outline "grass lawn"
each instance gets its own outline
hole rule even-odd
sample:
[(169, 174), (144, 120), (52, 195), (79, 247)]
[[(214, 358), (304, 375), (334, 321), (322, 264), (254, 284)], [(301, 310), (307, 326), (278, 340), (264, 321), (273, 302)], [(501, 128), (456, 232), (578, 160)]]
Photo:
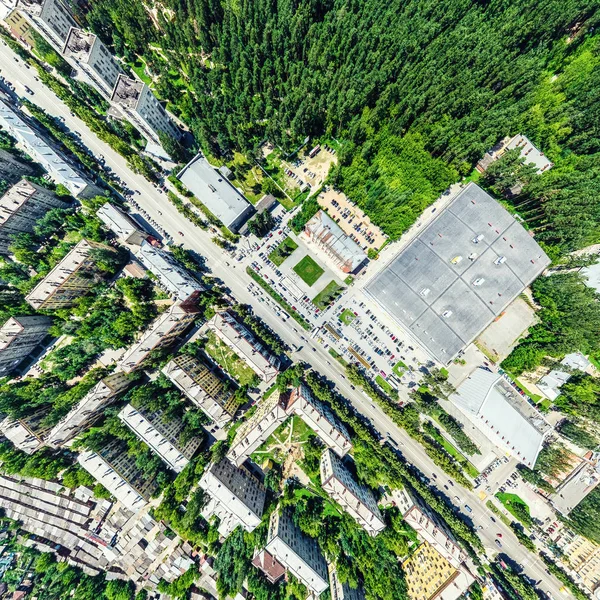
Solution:
[(218, 339), (211, 330), (207, 336), (207, 341), (205, 347), (205, 351), (228, 373), (241, 385), (250, 384), (251, 386), (256, 376), (253, 370), (249, 367), (241, 360), (224, 344)]
[(393, 393), (394, 388), (380, 375), (376, 375), (375, 382), (388, 394)]
[(269, 260), (271, 260), (278, 267), (298, 248), (298, 244), (288, 236), (268, 255)]
[(293, 267), (293, 271), (300, 276), (301, 279), (309, 286), (311, 286), (323, 275), (324, 271), (310, 256), (307, 255)]
[(336, 300), (344, 289), (344, 287), (338, 284), (334, 279), (327, 284), (323, 290), (312, 299), (312, 303), (321, 310), (325, 309)]
[(403, 376), (404, 374), (408, 369), (407, 365), (402, 361), (398, 361), (394, 366), (392, 370), (399, 378)]
[(519, 388), (529, 396), (534, 403), (538, 403), (542, 400), (542, 396), (531, 392), (526, 388), (520, 380), (516, 379), (516, 383)]
[(460, 463), (469, 476), (476, 478), (480, 473), (459, 450), (442, 435), (435, 434), (431, 433), (438, 443), (440, 443), (447, 452)]
[(349, 309), (345, 309), (339, 317), (341, 321), (344, 325), (348, 325), (354, 321), (356, 317), (353, 312)]
[(518, 495), (509, 493), (497, 493), (495, 496), (512, 515), (526, 527), (531, 527), (532, 523), (532, 519), (530, 514), (530, 510), (528, 506)]
[(339, 354), (336, 350), (330, 347), (328, 350), (329, 354), (341, 364), (345, 367), (349, 364), (347, 362), (343, 357), (343, 356)]

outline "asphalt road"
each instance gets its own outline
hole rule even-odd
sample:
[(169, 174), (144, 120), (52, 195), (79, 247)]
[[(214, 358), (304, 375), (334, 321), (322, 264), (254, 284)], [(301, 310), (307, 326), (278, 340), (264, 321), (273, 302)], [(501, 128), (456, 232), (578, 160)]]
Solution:
[[(102, 141), (78, 118), (72, 115), (70, 109), (40, 82), (35, 80), (36, 71), (25, 67), (22, 59), (14, 60), (16, 56), (6, 45), (0, 45), (0, 74), (16, 85), (17, 92), (47, 111), (51, 115), (64, 118), (64, 122), (71, 130), (79, 133), (84, 144), (97, 156), (104, 156), (106, 163), (126, 184), (128, 188), (137, 192), (135, 200), (175, 241), (203, 256), (213, 275), (223, 280), (238, 301), (252, 306), (255, 312), (289, 345), (294, 344), (303, 348), (293, 356), (314, 366), (318, 371), (336, 383), (337, 390), (352, 402), (355, 407), (370, 420), (382, 435), (389, 435), (398, 443), (405, 458), (431, 480), (431, 484), (450, 497), (459, 496), (461, 506), (469, 505), (473, 512), (469, 514), (463, 509), (463, 514), (471, 519), (476, 527), (483, 527), (478, 532), (490, 557), (497, 552), (505, 553), (523, 567), (525, 573), (533, 580), (542, 582), (538, 588), (549, 591), (557, 598), (565, 595), (559, 591), (563, 585), (555, 578), (547, 573), (541, 560), (520, 545), (510, 529), (498, 520), (494, 523), (490, 518), (491, 514), (480, 497), (478, 490), (471, 492), (456, 484), (447, 491), (442, 488), (449, 483), (446, 474), (432, 462), (421, 446), (393, 424), (371, 400), (357, 389), (353, 390), (342, 374), (342, 369), (319, 343), (312, 345), (308, 335), (290, 319), (285, 323), (246, 289), (251, 280), (242, 266), (235, 266), (235, 260), (226, 254), (211, 241), (212, 234), (196, 227), (176, 211), (164, 193), (158, 190), (142, 176), (134, 173), (127, 167), (123, 158)], [(497, 533), (502, 533), (502, 549), (496, 546)], [(34, 95), (26, 95), (23, 90), (25, 84), (33, 91)]]

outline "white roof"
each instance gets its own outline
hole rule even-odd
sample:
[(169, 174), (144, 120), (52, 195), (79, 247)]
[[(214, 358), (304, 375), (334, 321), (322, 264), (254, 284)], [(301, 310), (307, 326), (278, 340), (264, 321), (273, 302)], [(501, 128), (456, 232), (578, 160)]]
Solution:
[[(540, 379), (537, 385), (550, 400), (555, 400), (560, 394), (560, 388), (570, 379), (571, 375), (569, 372), (558, 369), (554, 369)], [(561, 362), (561, 364), (573, 369), (585, 372), (592, 364), (581, 352), (567, 354)]]
[(536, 409), (511, 385), (510, 381), (501, 375), (479, 368), (458, 388), (457, 392), (451, 396), (450, 400), (469, 416), (474, 423), (497, 445), (504, 448), (526, 465), (532, 467), (535, 463), (547, 435), (552, 431), (552, 427)]
[(225, 177), (209, 164), (207, 160), (199, 153), (189, 164), (184, 167), (177, 177), (212, 213), (222, 221), (224, 225), (233, 231), (237, 231), (255, 210), (247, 200)]
[(526, 163), (532, 163), (536, 166), (538, 174), (550, 169), (554, 165), (542, 152), (537, 149), (527, 137), (521, 134), (518, 134), (509, 141), (506, 146), (507, 151), (508, 150), (516, 148), (521, 148), (521, 155), (525, 160)]
[(600, 292), (600, 262), (597, 263), (585, 268), (581, 270), (581, 272), (587, 280), (588, 287), (593, 287), (596, 291)]
[(138, 232), (145, 236), (147, 235), (142, 230), (140, 226), (127, 214), (111, 204), (107, 202), (103, 206), (99, 208), (96, 214), (101, 221), (120, 238), (127, 240), (131, 234)]

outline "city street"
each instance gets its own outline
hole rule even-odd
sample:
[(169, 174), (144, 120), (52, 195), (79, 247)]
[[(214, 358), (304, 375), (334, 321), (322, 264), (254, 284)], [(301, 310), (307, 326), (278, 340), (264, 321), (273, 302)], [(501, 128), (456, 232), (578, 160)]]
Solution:
[[(250, 304), (254, 310), (287, 344), (303, 348), (294, 354), (294, 358), (316, 366), (317, 370), (336, 383), (338, 391), (351, 401), (356, 408), (371, 421), (383, 436), (390, 435), (397, 443), (406, 460), (420, 470), (445, 494), (459, 496), (464, 514), (472, 520), (490, 556), (498, 552), (495, 542), (497, 532), (503, 534), (501, 550), (522, 566), (526, 574), (533, 580), (542, 582), (538, 587), (545, 591), (549, 590), (555, 598), (562, 596), (560, 582), (546, 572), (543, 562), (520, 545), (509, 528), (499, 521), (494, 522), (479, 489), (471, 492), (455, 484), (448, 493), (443, 490), (449, 479), (428, 457), (422, 447), (396, 426), (359, 389), (353, 389), (342, 375), (343, 369), (320, 344), (316, 343), (290, 319), (284, 322), (265, 302), (260, 302), (247, 288), (252, 279), (245, 273), (245, 267), (238, 263), (211, 241), (212, 234), (196, 227), (184, 218), (168, 200), (165, 194), (157, 189), (142, 176), (134, 173), (126, 166), (124, 159), (93, 134), (81, 120), (71, 114), (70, 110), (47, 88), (34, 78), (36, 70), (25, 68), (21, 60), (15, 61), (13, 51), (3, 45), (0, 54), (0, 73), (10, 81), (23, 84), (16, 87), (19, 93), (25, 84), (35, 93), (27, 98), (52, 115), (62, 117), (68, 128), (79, 133), (84, 144), (97, 156), (103, 156), (108, 166), (124, 181), (128, 188), (136, 192), (135, 200), (173, 239), (175, 244), (179, 243), (205, 257), (207, 267), (230, 288), (231, 292), (239, 302)], [(464, 511), (465, 504), (471, 508), (472, 512)], [(333, 316), (333, 308), (328, 313)]]

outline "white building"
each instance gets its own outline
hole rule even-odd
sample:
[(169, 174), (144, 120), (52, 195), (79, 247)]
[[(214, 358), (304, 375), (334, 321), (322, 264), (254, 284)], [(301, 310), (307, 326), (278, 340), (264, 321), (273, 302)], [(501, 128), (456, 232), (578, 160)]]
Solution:
[(25, 16), (43, 38), (47, 40), (58, 52), (61, 52), (68, 37), (71, 28), (78, 26), (70, 11), (61, 0), (17, 0), (16, 7)]
[(566, 516), (589, 494), (597, 487), (600, 482), (600, 463), (597, 457), (591, 461), (584, 460), (578, 464), (574, 470), (556, 487), (556, 491), (549, 498), (554, 507), (562, 514)]
[(167, 291), (170, 295), (180, 301), (192, 304), (198, 301), (199, 294), (206, 288), (196, 280), (186, 268), (169, 253), (153, 246), (148, 241), (143, 241), (136, 256), (145, 267), (156, 276), (157, 280), (161, 287)]
[(42, 409), (32, 414), (19, 418), (7, 417), (0, 422), (0, 432), (17, 448), (28, 454), (32, 454), (44, 444), (46, 435), (49, 429), (44, 423), (44, 421), (48, 413), (47, 409)]
[(238, 428), (236, 435), (230, 447), (227, 457), (235, 464), (239, 466), (257, 449), (263, 444), (274, 431), (292, 415), (298, 416), (308, 425), (323, 442), (327, 446), (335, 451), (338, 456), (344, 456), (352, 447), (349, 434), (344, 426), (335, 416), (326, 405), (314, 398), (308, 388), (303, 384), (288, 393), (279, 394), (278, 390), (259, 403), (254, 414)]
[(160, 411), (154, 413), (140, 408), (135, 408), (130, 404), (126, 404), (119, 413), (119, 417), (133, 432), (140, 440), (147, 444), (149, 448), (163, 460), (170, 468), (179, 473), (185, 468), (202, 442), (201, 438), (194, 437), (182, 444), (179, 438), (185, 427), (183, 421), (177, 418), (169, 419)]
[(103, 206), (99, 208), (96, 214), (101, 221), (121, 240), (127, 244), (140, 245), (148, 238), (149, 234), (143, 230), (141, 226), (129, 215), (117, 207), (107, 202)]
[(371, 490), (357, 482), (338, 456), (331, 449), (326, 449), (321, 456), (320, 469), (321, 483), (324, 491), (335, 501), (371, 535), (376, 535), (386, 527), (385, 522), (381, 513), (374, 495)]
[(305, 535), (294, 522), (288, 509), (277, 509), (271, 515), (267, 540), (265, 549), (316, 596), (320, 596), (329, 586), (326, 562), (319, 548), (316, 540)]
[(211, 464), (205, 471), (199, 483), (200, 486), (210, 498), (203, 510), (203, 515), (207, 520), (216, 515), (220, 518), (219, 532), (225, 537), (240, 524), (249, 533), (260, 525), (263, 514), (266, 496), (266, 490), (259, 481), (245, 469), (236, 467), (227, 460), (223, 458), (220, 462)]
[(42, 341), (48, 334), (52, 321), (49, 317), (39, 316), (10, 317), (0, 328), (0, 378), (14, 370)]
[(181, 334), (186, 330), (196, 317), (197, 309), (186, 307), (180, 304), (175, 304), (157, 318), (151, 326), (143, 333), (141, 338), (126, 351), (119, 363), (119, 368), (125, 372), (129, 373), (140, 367), (153, 351), (168, 346)]
[(456, 393), (449, 398), (469, 419), (479, 429), (497, 446), (503, 449), (528, 467), (533, 467), (546, 439), (553, 429), (540, 412), (533, 407), (511, 384), (504, 376), (479, 368), (459, 386)]
[(279, 373), (280, 361), (246, 326), (239, 322), (231, 309), (218, 313), (207, 323), (207, 327), (227, 346), (240, 358), (267, 384), (272, 382)]
[(22, 232), (31, 233), (38, 220), (49, 210), (53, 208), (66, 208), (70, 205), (63, 201), (50, 190), (23, 179), (11, 187), (0, 199), (0, 254), (8, 253), (8, 248), (12, 241), (12, 236)]
[(211, 166), (204, 156), (199, 154), (187, 164), (177, 176), (180, 181), (231, 231), (237, 232), (256, 211), (239, 190), (237, 190), (223, 174)]
[(570, 378), (573, 370), (578, 370), (585, 373), (591, 369), (592, 364), (581, 352), (577, 352), (566, 355), (560, 364), (565, 366), (568, 370), (556, 369), (551, 370), (548, 374), (541, 378), (537, 385), (544, 395), (552, 401), (556, 399), (561, 393), (560, 389)]
[(110, 99), (119, 76), (124, 74), (120, 66), (111, 53), (96, 35), (73, 26), (69, 32), (63, 50), (63, 56), (84, 74), (84, 79), (100, 92), (106, 99)]
[(160, 144), (159, 134), (163, 133), (172, 137), (177, 140), (182, 136), (180, 132), (167, 112), (145, 83), (129, 78), (122, 73), (118, 78), (112, 94), (111, 100), (141, 132), (147, 139), (155, 143)]
[(189, 355), (180, 355), (168, 362), (162, 371), (178, 388), (220, 428), (224, 427), (235, 415), (238, 405), (233, 389), (212, 369), (203, 362)]
[(63, 445), (88, 427), (104, 413), (105, 409), (115, 402), (121, 393), (125, 391), (131, 383), (130, 379), (125, 373), (117, 371), (103, 379), (90, 389), (86, 395), (78, 402), (71, 409), (52, 429), (45, 442), (51, 446), (57, 448)]
[(128, 455), (126, 446), (119, 440), (112, 442), (97, 452), (87, 450), (80, 453), (78, 457), (79, 464), (87, 471), (129, 510), (136, 511), (145, 507), (156, 489), (156, 481), (146, 479), (136, 464), (136, 457)]
[(55, 183), (64, 185), (74, 197), (93, 197), (103, 193), (100, 189), (70, 165), (68, 161), (52, 147), (46, 141), (40, 132), (33, 128), (23, 119), (22, 115), (0, 100), (0, 127), (6, 130), (11, 136), (15, 138), (25, 152), (30, 155), (33, 160), (41, 165)]

